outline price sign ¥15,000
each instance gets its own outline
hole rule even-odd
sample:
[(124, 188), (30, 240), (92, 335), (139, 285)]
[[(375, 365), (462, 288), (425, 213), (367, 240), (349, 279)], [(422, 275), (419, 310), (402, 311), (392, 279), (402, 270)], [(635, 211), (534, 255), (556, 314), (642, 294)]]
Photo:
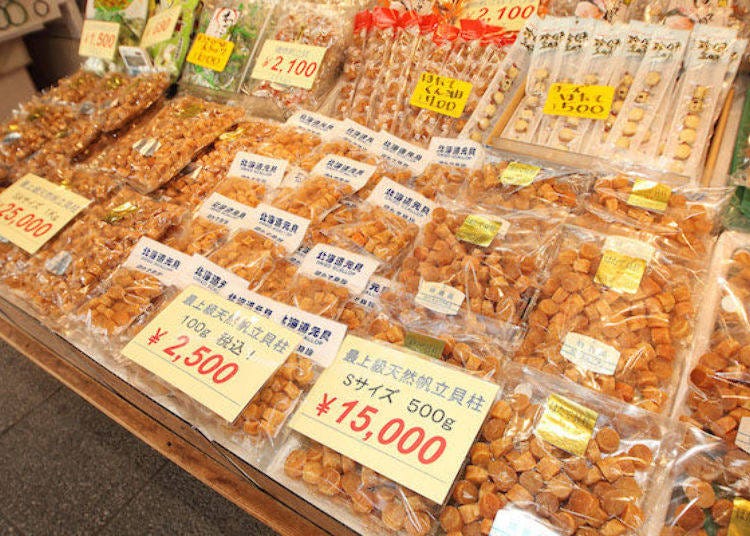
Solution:
[(498, 390), (498, 386), (432, 360), (350, 335), (346, 337), (335, 360), (321, 375), (291, 421), (292, 428), (375, 471), (438, 503), (443, 503), (473, 441), (493, 403)]
[(273, 322), (219, 296), (204, 288), (192, 284), (178, 296), (128, 343), (121, 353), (169, 383), (229, 422), (233, 422), (270, 377), (299, 345), (301, 337)]
[(326, 47), (315, 46), (275, 40), (266, 40), (257, 59), (251, 75), (252, 78), (311, 90), (327, 50)]
[(39, 248), (52, 238), (71, 220), (82, 210), (89, 205), (91, 201), (63, 187), (32, 174), (27, 174), (0, 194), (0, 235), (30, 254), (34, 254)]
[(83, 24), (78, 52), (80, 56), (100, 58), (106, 60), (113, 60), (116, 54), (120, 28), (120, 24), (116, 22), (111, 22), (86, 19)]

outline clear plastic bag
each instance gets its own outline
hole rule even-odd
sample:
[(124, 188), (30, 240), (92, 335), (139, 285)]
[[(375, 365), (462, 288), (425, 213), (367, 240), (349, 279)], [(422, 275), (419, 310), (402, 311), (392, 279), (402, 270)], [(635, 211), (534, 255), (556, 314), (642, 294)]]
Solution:
[(152, 61), (154, 70), (167, 73), (172, 81), (176, 81), (181, 74), (186, 57), (196, 21), (196, 17), (199, 16), (202, 6), (200, 0), (161, 0), (156, 2), (156, 6), (151, 16), (154, 17), (168, 10), (179, 6), (180, 12), (171, 35), (166, 39), (150, 46), (146, 49)]
[(351, 188), (347, 185), (322, 177), (312, 177), (297, 187), (288, 186), (281, 188), (272, 203), (276, 207), (315, 222), (320, 222), (335, 208), (339, 205), (343, 198), (351, 192)]
[(352, 41), (346, 51), (346, 58), (343, 68), (343, 81), (338, 93), (335, 108), (338, 120), (350, 115), (353, 99), (357, 92), (363, 70), (363, 64), (368, 54), (369, 33), (373, 24), (371, 11), (363, 11), (355, 14)]
[(700, 289), (696, 280), (700, 274), (679, 264), (653, 246), (653, 237), (647, 242), (615, 235), (606, 235), (574, 226), (565, 226), (542, 283), (536, 306), (529, 316), (529, 328), (525, 340), (513, 359), (517, 362), (565, 377), (592, 389), (652, 411), (663, 413), (672, 407), (684, 357), (692, 339), (694, 319)]
[(285, 251), (272, 240), (249, 229), (236, 231), (227, 241), (209, 256), (209, 260), (241, 277), (248, 282), (249, 288), (256, 289), (261, 285), (265, 277), (276, 261), (282, 259), (285, 255)]

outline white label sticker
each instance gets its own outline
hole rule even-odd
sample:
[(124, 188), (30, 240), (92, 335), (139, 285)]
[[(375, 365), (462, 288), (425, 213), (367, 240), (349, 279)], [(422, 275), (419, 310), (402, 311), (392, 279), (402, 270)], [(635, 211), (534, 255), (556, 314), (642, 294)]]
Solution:
[(197, 215), (201, 216), (213, 222), (227, 227), (232, 230), (249, 228), (251, 217), (254, 210), (253, 208), (233, 200), (217, 193), (212, 193), (209, 197), (205, 199), (197, 213)]
[(441, 283), (424, 281), (420, 279), (417, 296), (414, 298), (417, 304), (439, 313), (449, 315), (456, 315), (459, 311), (465, 299), (464, 293), (450, 286)]
[(241, 289), (249, 288), (249, 283), (242, 278), (220, 266), (199, 255), (193, 255), (193, 269), (191, 275), (191, 281), (219, 294), (224, 294), (234, 288)]
[(238, 177), (253, 180), (264, 184), (270, 188), (277, 188), (283, 179), (288, 163), (286, 160), (262, 156), (240, 150), (236, 155), (227, 174), (228, 177)]
[(379, 138), (378, 133), (348, 118), (343, 120), (340, 128), (342, 132), (342, 137), (347, 141), (363, 150), (372, 152)]
[(339, 127), (340, 122), (336, 120), (326, 116), (305, 110), (302, 110), (297, 112), (286, 121), (286, 125), (302, 129), (322, 137), (328, 135), (333, 131)]
[(249, 219), (252, 230), (282, 245), (289, 253), (293, 253), (300, 245), (307, 231), (310, 220), (301, 217), (266, 204), (260, 204), (253, 210)]
[(547, 527), (536, 518), (533, 514), (520, 510), (512, 508), (504, 508), (498, 511), (491, 528), (489, 536), (556, 536), (557, 532)]
[(229, 287), (218, 293), (227, 300), (247, 308), (260, 315), (266, 318), (273, 319), (278, 316), (280, 309), (286, 305), (245, 288)]
[(376, 154), (398, 167), (407, 168), (417, 175), (422, 174), (431, 160), (429, 151), (422, 148), (383, 131), (379, 133), (379, 138), (376, 145)]
[(157, 278), (162, 284), (169, 285), (187, 286), (188, 278), (192, 276), (192, 270), (193, 266), (192, 257), (149, 238), (143, 237), (136, 244), (131, 251), (123, 266), (149, 274)]
[(289, 262), (294, 265), (300, 266), (309, 253), (311, 248), (302, 244), (289, 258)]
[(655, 252), (655, 248), (649, 244), (641, 241), (619, 236), (608, 236), (605, 240), (602, 250), (611, 250), (626, 256), (643, 260), (648, 264), (651, 260)]
[(732, 314), (737, 313), (743, 310), (743, 306), (742, 302), (735, 294), (730, 292), (722, 298), (721, 303), (721, 307), (724, 312)]
[(140, 47), (124, 46), (120, 46), (118, 49), (120, 55), (125, 65), (127, 72), (132, 76), (153, 71), (153, 67), (151, 58), (147, 51)]
[(620, 357), (620, 352), (616, 349), (593, 338), (573, 332), (569, 332), (565, 337), (560, 353), (564, 357), (577, 366), (585, 370), (600, 374), (611, 375), (615, 374)]
[(350, 185), (354, 193), (365, 186), (376, 170), (376, 166), (359, 162), (355, 160), (333, 154), (328, 154), (318, 162), (311, 172), (312, 176), (323, 176)]
[(346, 287), (352, 294), (357, 295), (363, 292), (370, 278), (378, 267), (379, 262), (370, 257), (353, 253), (343, 249), (323, 244), (317, 244), (310, 251), (300, 265), (299, 272), (311, 276), (321, 278)]
[(383, 293), (387, 291), (392, 286), (392, 281), (384, 277), (378, 276), (373, 276), (368, 283), (366, 289), (359, 295), (354, 298), (354, 301), (368, 310), (373, 310), (378, 304)]
[(750, 417), (741, 417), (735, 441), (735, 444), (741, 449), (750, 454)]
[(434, 160), (441, 164), (457, 167), (475, 170), (481, 168), (484, 161), (484, 151), (481, 144), (469, 139), (460, 139), (436, 137), (431, 139), (429, 149), (433, 156)]
[(383, 177), (374, 188), (367, 200), (368, 203), (381, 207), (393, 213), (411, 223), (415, 223), (421, 227), (430, 221), (435, 207), (434, 203), (417, 192), (395, 182), (387, 177)]
[(211, 37), (223, 39), (237, 22), (240, 16), (240, 11), (236, 9), (225, 7), (221, 8), (216, 8), (208, 25), (204, 33)]

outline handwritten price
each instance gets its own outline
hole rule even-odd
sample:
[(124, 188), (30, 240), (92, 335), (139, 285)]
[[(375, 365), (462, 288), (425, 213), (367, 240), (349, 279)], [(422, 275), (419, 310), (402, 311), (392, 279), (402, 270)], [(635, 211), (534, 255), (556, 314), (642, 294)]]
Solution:
[(281, 55), (277, 55), (275, 58), (267, 59), (264, 63), (264, 67), (267, 67), (273, 60), (273, 63), (270, 67), (271, 70), (278, 73), (291, 74), (298, 76), (303, 76), (307, 78), (313, 77), (317, 71), (318, 67), (318, 63), (314, 61), (309, 63), (303, 59), (285, 57)]
[[(405, 421), (400, 418), (393, 418), (379, 428), (372, 423), (372, 418), (378, 414), (379, 409), (366, 404), (348, 423), (344, 422), (360, 403), (356, 400), (339, 404), (344, 410), (335, 421), (336, 424), (347, 426), (354, 432), (359, 433), (364, 432), (363, 440), (367, 441), (375, 435), (377, 442), (383, 445), (394, 445), (399, 453), (403, 455), (408, 455), (416, 452), (418, 461), (424, 465), (428, 465), (438, 460), (446, 450), (447, 442), (443, 436), (433, 436), (426, 439), (426, 433), (423, 427), (415, 426), (407, 429)], [(315, 407), (318, 417), (330, 412), (334, 403), (338, 401), (338, 397), (329, 397), (327, 393), (323, 395), (323, 400)], [(372, 430), (370, 428), (376, 429), (377, 434)], [(442, 412), (443, 420), (446, 414)]]
[(36, 216), (33, 212), (28, 212), (25, 208), (14, 203), (8, 203), (4, 204), (0, 204), (0, 218), (12, 225), (36, 238), (42, 237), (52, 229), (53, 225), (43, 218)]
[(528, 20), (536, 11), (536, 5), (528, 5), (523, 7), (519, 5), (515, 5), (510, 7), (504, 6), (496, 8), (481, 7), (477, 13), (478, 18), (488, 23), (495, 21), (500, 22), (504, 19), (511, 21), (518, 19)]
[(85, 36), (86, 44), (89, 46), (104, 49), (109, 49), (115, 46), (117, 35), (111, 33), (99, 32), (92, 32)]

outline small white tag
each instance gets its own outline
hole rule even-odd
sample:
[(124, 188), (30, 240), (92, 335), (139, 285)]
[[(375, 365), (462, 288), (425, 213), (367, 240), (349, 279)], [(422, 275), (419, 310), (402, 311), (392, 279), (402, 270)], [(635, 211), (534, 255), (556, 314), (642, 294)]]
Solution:
[(350, 143), (366, 151), (372, 152), (378, 139), (378, 133), (348, 118), (342, 121), (341, 125), (342, 137)]
[(243, 229), (248, 228), (251, 224), (253, 208), (233, 200), (217, 193), (212, 193), (209, 197), (205, 199), (197, 213), (197, 215), (201, 216), (212, 222), (225, 226), (231, 230)]
[(284, 305), (281, 303), (245, 288), (232, 287), (221, 291), (219, 294), (226, 299), (232, 302), (247, 308), (266, 318), (273, 319)]
[(416, 145), (410, 143), (384, 131), (380, 131), (376, 146), (376, 154), (385, 159), (395, 166), (408, 169), (417, 175), (422, 174), (431, 161), (430, 152)]
[(611, 375), (615, 374), (620, 357), (620, 352), (616, 349), (593, 338), (573, 332), (569, 332), (565, 337), (560, 353), (564, 357), (577, 366), (585, 370), (600, 374)]
[(357, 295), (363, 292), (370, 278), (374, 273), (380, 263), (374, 259), (339, 248), (323, 244), (317, 244), (310, 251), (300, 265), (299, 272), (309, 276), (321, 278), (346, 287), (352, 294)]
[(272, 318), (283, 326), (304, 336), (296, 350), (298, 354), (311, 359), (320, 366), (327, 368), (336, 356), (342, 344), (347, 331), (347, 326), (338, 322), (316, 315), (307, 312), (295, 307), (285, 305), (279, 312), (279, 318)]
[(310, 224), (310, 220), (301, 217), (269, 205), (261, 203), (253, 210), (248, 222), (251, 229), (283, 246), (289, 253), (293, 253), (300, 246)]
[(318, 162), (311, 172), (312, 176), (323, 176), (350, 185), (354, 193), (365, 186), (376, 170), (376, 166), (359, 162), (355, 160), (333, 154), (328, 154)]
[(383, 293), (387, 291), (391, 287), (392, 283), (389, 279), (379, 276), (372, 276), (365, 290), (359, 295), (354, 298), (354, 301), (368, 310), (374, 310), (378, 304)]
[(381, 207), (393, 213), (411, 223), (415, 223), (421, 227), (430, 221), (435, 204), (424, 196), (413, 190), (397, 183), (387, 177), (383, 177), (374, 188), (367, 200), (370, 204)]
[(642, 259), (648, 264), (651, 260), (655, 252), (655, 248), (649, 244), (641, 241), (619, 236), (608, 236), (605, 240), (602, 250), (610, 250), (629, 257)]
[(220, 295), (224, 295), (231, 290), (236, 289), (245, 289), (249, 287), (249, 283), (242, 278), (220, 266), (199, 255), (193, 255), (193, 269), (191, 273), (191, 282), (196, 283)]
[(484, 160), (484, 151), (481, 144), (469, 139), (460, 139), (436, 137), (431, 139), (429, 149), (432, 154), (435, 161), (441, 164), (474, 170), (482, 167)]
[(150, 56), (147, 51), (139, 47), (127, 46), (120, 46), (118, 50), (121, 57), (125, 65), (127, 72), (132, 76), (153, 71), (153, 65)]
[(174, 285), (187, 286), (186, 274), (192, 270), (193, 264), (191, 257), (181, 252), (144, 236), (136, 243), (122, 267), (130, 268), (154, 276), (164, 285)]
[(240, 16), (240, 11), (236, 9), (225, 7), (215, 9), (207, 27), (204, 33), (210, 37), (219, 38), (224, 38), (230, 30), (237, 22)]
[(261, 183), (272, 189), (277, 188), (283, 179), (288, 163), (286, 160), (263, 156), (243, 151), (238, 151), (227, 174), (228, 177), (238, 177), (253, 180)]
[(322, 137), (328, 135), (338, 127), (340, 122), (336, 120), (317, 113), (304, 110), (300, 110), (293, 115), (286, 121), (286, 125), (302, 129)]
[(61, 251), (53, 257), (49, 259), (45, 262), (45, 269), (51, 273), (60, 276), (64, 275), (72, 262), (73, 258), (70, 252), (66, 251)]
[(309, 253), (311, 249), (309, 246), (301, 245), (288, 259), (291, 264), (298, 266), (300, 266), (306, 257)]
[(441, 283), (424, 281), (420, 279), (417, 295), (415, 301), (417, 304), (439, 313), (449, 315), (456, 315), (459, 311), (465, 299), (464, 293), (450, 286)]
[(502, 509), (497, 512), (490, 531), (489, 536), (557, 536), (557, 532), (547, 527), (535, 518), (533, 514), (520, 510), (511, 507)]

